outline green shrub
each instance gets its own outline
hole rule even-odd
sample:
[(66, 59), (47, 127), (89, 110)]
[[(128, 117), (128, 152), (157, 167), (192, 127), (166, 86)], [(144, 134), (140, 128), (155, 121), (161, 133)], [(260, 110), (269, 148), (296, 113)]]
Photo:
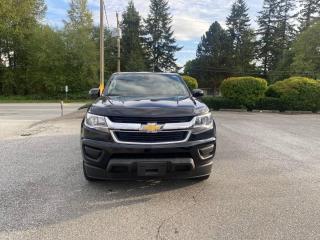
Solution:
[(248, 109), (252, 109), (257, 101), (263, 97), (265, 92), (267, 88), (267, 81), (261, 78), (249, 77), (233, 77), (226, 79), (222, 82), (221, 87), (221, 91), (223, 96), (237, 102), (240, 105), (247, 107)]
[(287, 108), (287, 106), (282, 102), (280, 98), (270, 97), (266, 97), (259, 99), (256, 103), (254, 109), (261, 110), (278, 110), (282, 112), (286, 110)]
[(194, 78), (190, 76), (185, 75), (183, 76), (182, 77), (184, 81), (185, 81), (187, 85), (191, 90), (196, 89), (198, 88), (198, 84), (197, 79)]
[(232, 100), (226, 98), (220, 97), (212, 97), (206, 96), (208, 97), (203, 97), (202, 100), (209, 108), (214, 110), (227, 109), (240, 109), (241, 107), (238, 103)]
[(292, 77), (283, 81), (279, 81), (274, 84), (269, 86), (268, 90), (266, 92), (266, 96), (271, 97), (279, 98), (283, 105), (286, 105), (288, 110), (312, 111), (315, 112), (320, 110), (320, 82), (309, 78), (301, 77)]

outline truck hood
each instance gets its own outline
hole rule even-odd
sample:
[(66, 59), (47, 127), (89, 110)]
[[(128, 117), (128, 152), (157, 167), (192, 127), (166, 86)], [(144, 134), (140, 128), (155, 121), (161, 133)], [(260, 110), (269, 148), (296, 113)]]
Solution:
[(202, 112), (207, 111), (206, 105), (199, 101), (191, 97), (179, 99), (175, 98), (165, 99), (136, 99), (124, 97), (101, 97), (93, 104), (91, 106), (88, 111), (93, 114), (104, 116), (116, 116), (139, 117), (164, 117), (187, 116), (195, 116)]

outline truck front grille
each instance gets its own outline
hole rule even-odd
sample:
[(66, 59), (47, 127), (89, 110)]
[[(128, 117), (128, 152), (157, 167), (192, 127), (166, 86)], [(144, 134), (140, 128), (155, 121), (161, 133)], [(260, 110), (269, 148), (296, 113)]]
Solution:
[(121, 123), (142, 123), (140, 124), (155, 123), (161, 124), (170, 123), (175, 123), (190, 122), (193, 118), (193, 116), (172, 117), (130, 117), (114, 116), (110, 116), (108, 117), (112, 122)]
[(188, 131), (174, 131), (160, 132), (154, 133), (138, 132), (134, 132), (118, 131), (114, 133), (118, 141), (122, 142), (139, 143), (163, 143), (180, 142), (186, 140), (187, 137), (189, 133)]

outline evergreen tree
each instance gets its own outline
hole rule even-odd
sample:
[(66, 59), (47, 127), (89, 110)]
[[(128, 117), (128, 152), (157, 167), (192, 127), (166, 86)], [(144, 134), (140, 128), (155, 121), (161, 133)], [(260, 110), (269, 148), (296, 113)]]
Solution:
[(320, 48), (319, 44), (320, 34), (320, 21), (317, 21), (312, 24), (304, 31), (299, 35), (298, 35), (297, 39), (293, 44), (292, 48), (293, 56), (293, 62), (291, 66), (291, 71), (292, 75), (302, 75), (320, 79)]
[(283, 73), (284, 69), (283, 65), (292, 61), (290, 53), (290, 49), (291, 45), (295, 38), (296, 33), (294, 21), (297, 15), (293, 13), (295, 6), (295, 0), (279, 0), (279, 5), (276, 14), (276, 26), (274, 40), (273, 38), (274, 44), (273, 61), (273, 65), (269, 72), (270, 78), (271, 82), (283, 79), (284, 76), (287, 76), (286, 73)]
[(316, 18), (320, 18), (320, 1), (318, 0), (299, 0), (301, 8), (300, 13), (299, 19), (300, 25), (300, 30), (302, 31), (306, 28), (310, 26), (310, 25)]
[(197, 49), (197, 59), (191, 63), (191, 74), (199, 79), (200, 84), (204, 87), (212, 87), (216, 92), (221, 82), (232, 70), (230, 67), (231, 64), (232, 42), (227, 32), (221, 26), (218, 22), (214, 22), (209, 29), (201, 39)]
[(232, 5), (231, 14), (227, 18), (227, 23), (229, 35), (230, 35), (233, 47), (232, 55), (235, 69), (239, 70), (244, 72), (252, 68), (252, 64), (251, 64), (254, 59), (254, 45), (255, 39), (253, 30), (250, 27), (250, 19), (248, 15), (248, 9), (244, 0), (238, 0)]
[(276, 42), (277, 38), (277, 16), (279, 5), (278, 0), (264, 0), (263, 6), (263, 10), (259, 14), (258, 21), (259, 27), (257, 33), (260, 37), (258, 43), (259, 49), (259, 53), (258, 58), (262, 64), (262, 68), (265, 76), (267, 76), (268, 71), (273, 70), (276, 65), (276, 58), (275, 58), (277, 51), (277, 46)]
[(144, 51), (142, 47), (141, 40), (142, 31), (141, 26), (141, 18), (139, 14), (134, 5), (133, 1), (130, 1), (126, 10), (123, 14), (122, 18), (123, 18), (121, 25), (122, 31), (122, 63), (124, 71), (141, 71), (146, 70), (146, 67)]
[(292, 13), (295, 7), (295, 0), (279, 0), (279, 7), (276, 15), (277, 17), (277, 24), (278, 24), (276, 33), (278, 38), (278, 45), (279, 49), (282, 49), (282, 51), (288, 49), (292, 41), (294, 40), (296, 32), (295, 28), (294, 23), (293, 24), (294, 19), (297, 15)]
[(178, 67), (176, 63), (175, 53), (182, 49), (176, 45), (176, 40), (173, 36), (172, 23), (172, 17), (169, 12), (168, 0), (151, 0), (150, 11), (146, 20), (145, 19), (144, 40), (148, 56), (150, 62), (151, 68), (155, 71), (177, 71)]
[(70, 86), (71, 91), (75, 91), (88, 88), (94, 84), (92, 83), (98, 82), (97, 71), (98, 73), (98, 50), (94, 41), (93, 34), (93, 21), (91, 12), (88, 9), (88, 5), (87, 0), (72, 0), (70, 3), (70, 8), (68, 11), (68, 16), (69, 20), (65, 22), (65, 26), (66, 58), (66, 82), (65, 84)]

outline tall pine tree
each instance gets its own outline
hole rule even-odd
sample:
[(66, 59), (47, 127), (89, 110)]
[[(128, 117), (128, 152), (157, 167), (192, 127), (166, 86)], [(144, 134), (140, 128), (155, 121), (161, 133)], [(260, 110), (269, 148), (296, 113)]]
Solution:
[(211, 87), (215, 91), (218, 89), (221, 82), (226, 76), (230, 75), (230, 71), (232, 47), (232, 43), (227, 31), (224, 30), (218, 22), (214, 22), (209, 29), (204, 35), (201, 39), (197, 49), (197, 59), (191, 62), (191, 66), (192, 67), (188, 66), (194, 74), (192, 74), (200, 80), (200, 84), (204, 87)]
[(295, 25), (294, 21), (297, 15), (294, 11), (295, 5), (295, 0), (279, 0), (279, 4), (276, 15), (276, 23), (275, 36), (273, 40), (274, 42), (274, 47), (273, 58), (274, 60), (273, 65), (269, 72), (269, 79), (271, 82), (279, 80), (288, 77), (286, 70), (288, 70), (288, 66), (285, 65), (290, 63), (292, 60), (290, 50), (291, 45), (295, 38), (296, 32)]
[(254, 45), (255, 39), (253, 30), (250, 27), (250, 19), (248, 15), (248, 9), (246, 4), (244, 0), (236, 0), (232, 6), (231, 13), (227, 18), (228, 33), (229, 32), (233, 47), (232, 52), (232, 56), (235, 69), (240, 71), (245, 72), (252, 68), (252, 63), (254, 59), (255, 54), (254, 53)]
[(65, 21), (65, 30), (64, 28), (66, 47), (66, 84), (70, 86), (71, 91), (75, 91), (88, 88), (98, 81), (97, 71), (98, 73), (98, 50), (94, 41), (93, 26), (93, 20), (91, 12), (88, 9), (88, 4), (87, 0), (72, 0), (70, 3), (70, 8), (68, 11), (68, 21)]
[(302, 31), (309, 27), (312, 22), (317, 18), (319, 19), (320, 17), (320, 1), (318, 0), (299, 0), (301, 8), (300, 13), (299, 19), (300, 25), (300, 30)]
[(126, 11), (122, 14), (123, 19), (121, 25), (123, 35), (122, 42), (122, 59), (123, 67), (125, 71), (142, 71), (146, 70), (146, 66), (144, 50), (143, 51), (141, 40), (142, 31), (141, 26), (141, 18), (139, 14), (134, 5), (133, 1), (131, 0), (128, 5)]
[(146, 20), (145, 19), (144, 40), (149, 60), (151, 67), (154, 71), (177, 71), (178, 67), (176, 63), (175, 53), (182, 49), (176, 45), (176, 40), (173, 36), (172, 23), (172, 17), (169, 12), (168, 0), (151, 0), (150, 11)]
[(273, 69), (276, 65), (276, 58), (275, 58), (277, 51), (277, 43), (276, 45), (277, 36), (276, 32), (277, 28), (277, 16), (279, 5), (278, 0), (264, 0), (263, 6), (263, 10), (259, 12), (258, 21), (259, 27), (257, 33), (260, 37), (258, 42), (259, 50), (259, 55), (258, 57), (262, 65), (263, 72), (266, 77), (268, 72)]
[(293, 11), (295, 7), (295, 0), (279, 0), (279, 7), (276, 15), (277, 17), (277, 22), (278, 26), (277, 27), (278, 47), (280, 49), (282, 49), (282, 51), (288, 49), (292, 41), (294, 40), (296, 32), (294, 22), (293, 22), (297, 14), (293, 14)]

